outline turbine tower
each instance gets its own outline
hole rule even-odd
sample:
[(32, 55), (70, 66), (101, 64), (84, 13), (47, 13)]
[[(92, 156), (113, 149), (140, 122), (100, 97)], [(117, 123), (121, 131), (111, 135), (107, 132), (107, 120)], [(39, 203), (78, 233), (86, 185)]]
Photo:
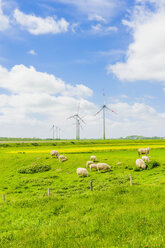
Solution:
[(66, 119), (69, 119), (74, 118), (76, 121), (76, 140), (79, 140), (80, 138), (80, 132), (81, 122), (85, 123), (83, 119), (79, 116), (80, 102), (78, 105), (77, 113), (72, 116), (71, 116)]
[(52, 139), (55, 139), (55, 133), (56, 135), (56, 139), (61, 139), (59, 138), (60, 136), (60, 131), (61, 129), (57, 126), (56, 126), (53, 124), (50, 130), (52, 130)]
[(52, 130), (52, 139), (54, 139), (55, 129), (55, 125), (53, 124), (50, 130)]
[(118, 114), (113, 110), (111, 109), (106, 106), (105, 98), (104, 89), (103, 90), (104, 104), (103, 105), (99, 111), (95, 114), (95, 116), (98, 115), (102, 110), (103, 112), (103, 140), (105, 140), (106, 139), (105, 134), (105, 109), (110, 111), (116, 114)]

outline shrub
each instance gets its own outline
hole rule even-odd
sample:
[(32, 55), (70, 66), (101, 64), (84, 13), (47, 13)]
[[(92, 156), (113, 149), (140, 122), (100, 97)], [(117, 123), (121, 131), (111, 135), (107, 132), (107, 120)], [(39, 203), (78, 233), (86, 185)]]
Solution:
[(136, 167), (135, 166), (134, 171), (141, 171), (143, 169), (138, 168), (140, 167)]
[(160, 163), (156, 161), (149, 161), (151, 162), (146, 162), (147, 169), (149, 170), (154, 168), (160, 166)]
[(24, 166), (19, 169), (18, 170), (19, 173), (28, 174), (32, 174), (42, 172), (49, 171), (51, 168), (51, 166), (46, 164), (38, 163), (34, 163), (28, 166)]
[(33, 146), (38, 146), (38, 143), (32, 143)]

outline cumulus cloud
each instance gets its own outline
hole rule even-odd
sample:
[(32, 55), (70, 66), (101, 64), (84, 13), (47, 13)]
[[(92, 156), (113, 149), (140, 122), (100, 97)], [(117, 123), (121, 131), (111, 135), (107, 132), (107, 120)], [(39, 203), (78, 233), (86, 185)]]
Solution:
[[(77, 113), (77, 108), (80, 101), (80, 109), (79, 114), (82, 116), (86, 115), (85, 119), (86, 125), (83, 125), (83, 130), (81, 130), (81, 138), (102, 138), (102, 115), (93, 116), (101, 107), (87, 99), (93, 95), (93, 91), (83, 84), (71, 85), (73, 84), (68, 84), (62, 80), (57, 78), (53, 75), (43, 72), (39, 72), (33, 67), (27, 67), (24, 65), (16, 65), (9, 70), (1, 66), (0, 69), (0, 87), (6, 90), (6, 94), (0, 94), (0, 136), (35, 137), (53, 137), (50, 131), (50, 127), (54, 124), (61, 127), (62, 130), (61, 134), (63, 138), (75, 138), (75, 120), (73, 119), (67, 120), (68, 117)], [(119, 115), (115, 115), (109, 111), (106, 112), (106, 132), (107, 138), (117, 137), (136, 134), (151, 136), (156, 135), (161, 136), (165, 136), (164, 127), (165, 117), (165, 113), (160, 113), (156, 111), (156, 109), (146, 104), (136, 102), (132, 104), (125, 102), (127, 99), (125, 95), (123, 95), (116, 101), (111, 100), (112, 104), (108, 105), (110, 109), (114, 109)]]
[(16, 21), (22, 28), (26, 30), (30, 33), (34, 35), (46, 34), (51, 33), (53, 34), (64, 33), (68, 31), (69, 23), (63, 18), (57, 20), (49, 16), (45, 18), (34, 16), (36, 15), (29, 14), (25, 14), (19, 10), (17, 9), (15, 9), (14, 13), (14, 17)]
[[(138, 134), (136, 135), (153, 136), (165, 136), (165, 131), (164, 133), (163, 127), (165, 120), (165, 113), (160, 113), (156, 111), (156, 109), (144, 103), (140, 103), (136, 102), (132, 104), (129, 104), (125, 102), (121, 101), (118, 102), (113, 104), (112, 103), (110, 107), (114, 109), (118, 114), (116, 118), (117, 118), (113, 123), (115, 131), (116, 132), (118, 127), (118, 137), (121, 136), (133, 135)], [(112, 115), (111, 119), (113, 120), (114, 117)]]
[(82, 84), (78, 84), (75, 86), (73, 86), (64, 82), (64, 81), (59, 78), (57, 78), (53, 75), (45, 72), (40, 72), (36, 70), (33, 66), (27, 67), (23, 65), (15, 65), (15, 66), (10, 69), (12, 70), (9, 70), (1, 66), (0, 67), (0, 87), (12, 92), (13, 93), (32, 93), (36, 92), (41, 93), (45, 93), (53, 95), (57, 94), (69, 96), (82, 97), (84, 98), (92, 96), (93, 93), (91, 89), (90, 89), (86, 86)]
[(164, 47), (165, 39), (165, 31), (164, 27), (165, 19), (165, 5), (164, 1), (148, 0), (141, 1), (137, 1), (133, 14), (129, 21), (124, 19), (123, 24), (126, 25), (130, 29), (133, 37), (133, 42), (129, 45), (125, 62), (119, 62), (113, 65), (108, 65), (108, 72), (112, 72), (121, 80), (133, 81), (138, 80), (148, 80), (165, 81), (165, 45)]
[(66, 130), (65, 136), (74, 137), (74, 128), (71, 122), (66, 121), (67, 117), (76, 113), (79, 102), (81, 102), (80, 114), (84, 115), (92, 114), (95, 109), (95, 104), (85, 99), (92, 96), (93, 91), (83, 84), (78, 84), (74, 86), (65, 82), (62, 80), (50, 74), (42, 72), (38, 72), (34, 67), (27, 67), (23, 65), (16, 65), (10, 70), (0, 66), (0, 88), (6, 90), (7, 94), (0, 94), (0, 130), (3, 130), (0, 136), (11, 136), (11, 132), (15, 136), (29, 136), (31, 137), (38, 134), (41, 137), (50, 137), (49, 127), (53, 122)]
[(0, 0), (0, 31), (3, 31), (8, 29), (10, 25), (9, 22), (9, 17), (3, 14), (2, 5), (2, 0)]

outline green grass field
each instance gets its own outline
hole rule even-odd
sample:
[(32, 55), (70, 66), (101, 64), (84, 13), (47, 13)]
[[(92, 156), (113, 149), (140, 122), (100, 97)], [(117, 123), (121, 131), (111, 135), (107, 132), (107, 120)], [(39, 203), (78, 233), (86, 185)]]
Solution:
[[(0, 205), (0, 247), (9, 248), (43, 247), (94, 248), (100, 248), (104, 247), (111, 248), (137, 248), (144, 247), (153, 248), (158, 247), (162, 248), (165, 247), (165, 140), (122, 140), (102, 141), (89, 140), (80, 142), (72, 141), (22, 142), (0, 143), (0, 192), (1, 196)], [(89, 177), (78, 177), (75, 170), (79, 167), (85, 167), (86, 161), (90, 160), (90, 155), (96, 155), (99, 161), (108, 163), (112, 167), (111, 171), (97, 173), (97, 171), (92, 172), (88, 169)], [(150, 155), (152, 160), (159, 162), (160, 166), (149, 170), (139, 171), (135, 170), (135, 162), (138, 157), (137, 149), (141, 147), (147, 147), (151, 147)], [(32, 174), (22, 174), (17, 171), (25, 166), (38, 165), (44, 165), (51, 166), (51, 170)], [(56, 158), (50, 158), (50, 151), (54, 149), (67, 156), (69, 160), (61, 164)], [(133, 178), (133, 185), (130, 187), (130, 173)], [(93, 181), (93, 191), (90, 191), (90, 181)], [(2, 201), (2, 194), (5, 194), (6, 201)], [(50, 195), (48, 198), (48, 187), (50, 190)], [(119, 166), (116, 162), (122, 162)]]

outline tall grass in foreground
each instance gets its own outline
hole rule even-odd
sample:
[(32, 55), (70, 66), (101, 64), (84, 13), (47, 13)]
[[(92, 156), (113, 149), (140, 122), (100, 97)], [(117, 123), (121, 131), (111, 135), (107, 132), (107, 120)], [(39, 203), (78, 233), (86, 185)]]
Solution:
[(46, 196), (42, 198), (31, 197), (27, 200), (6, 203), (1, 206), (0, 220), (1, 224), (0, 247), (6, 247), (69, 247), (131, 247), (149, 247), (153, 248), (160, 247), (164, 247), (164, 242), (165, 218), (164, 213), (165, 209), (164, 200), (165, 191), (163, 186), (136, 186), (132, 187), (116, 186), (107, 191), (93, 192), (78, 192), (74, 195), (70, 196), (59, 196), (53, 195), (49, 198)]

